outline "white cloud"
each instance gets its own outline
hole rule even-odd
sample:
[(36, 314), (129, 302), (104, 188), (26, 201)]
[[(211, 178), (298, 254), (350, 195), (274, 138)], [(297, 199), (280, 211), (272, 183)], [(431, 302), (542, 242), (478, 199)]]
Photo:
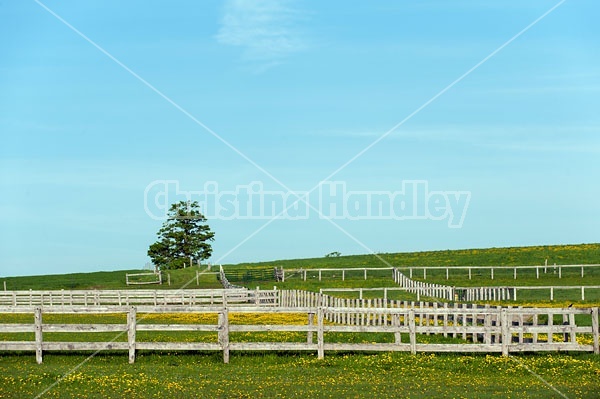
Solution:
[(293, 8), (288, 0), (228, 0), (224, 9), (224, 15), (221, 21), (221, 26), (216, 38), (218, 42), (225, 45), (238, 46), (243, 49), (242, 57), (246, 61), (258, 64), (263, 69), (279, 64), (289, 55), (305, 48), (306, 44), (297, 25), (300, 18), (300, 12)]

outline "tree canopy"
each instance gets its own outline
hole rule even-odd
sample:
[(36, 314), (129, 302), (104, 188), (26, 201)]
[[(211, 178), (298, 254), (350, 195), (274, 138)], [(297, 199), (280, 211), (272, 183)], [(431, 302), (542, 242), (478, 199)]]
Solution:
[(168, 217), (157, 234), (159, 240), (149, 246), (148, 255), (154, 264), (162, 269), (176, 269), (185, 267), (192, 260), (199, 260), (208, 259), (212, 253), (210, 241), (214, 241), (214, 234), (206, 222), (207, 220), (200, 211), (200, 206), (196, 201), (192, 202), (180, 201), (169, 208)]

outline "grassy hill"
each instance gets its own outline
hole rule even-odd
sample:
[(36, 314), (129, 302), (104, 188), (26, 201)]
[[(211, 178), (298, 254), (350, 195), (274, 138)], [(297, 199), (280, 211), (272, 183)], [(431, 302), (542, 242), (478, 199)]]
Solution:
[[(402, 253), (386, 253), (374, 255), (363, 255), (287, 260), (229, 265), (224, 265), (225, 270), (230, 272), (260, 269), (268, 269), (276, 266), (291, 269), (371, 267), (402, 266), (479, 266), (506, 265), (543, 265), (546, 260), (551, 264), (600, 264), (600, 244), (591, 244), (542, 246), (495, 248), (433, 251)], [(130, 286), (125, 285), (125, 274), (140, 272), (140, 270), (123, 270), (107, 272), (80, 273), (55, 275), (12, 277), (2, 278), (6, 283), (8, 290), (44, 289), (48, 290), (61, 289), (113, 289), (136, 288), (179, 288), (189, 283), (188, 288), (219, 288), (220, 284), (215, 274), (206, 274), (201, 276), (198, 286), (195, 279), (197, 268), (168, 271), (172, 285), (167, 285), (165, 276), (163, 286), (152, 285)]]
[(387, 266), (386, 262), (394, 266), (482, 266), (505, 265), (543, 265), (546, 260), (551, 264), (600, 264), (600, 244), (595, 244), (563, 245), (515, 247), (432, 251), (401, 253), (382, 253), (374, 255), (361, 255), (290, 260), (283, 260), (255, 263), (244, 263), (235, 266), (240, 267), (254, 267), (275, 266), (287, 268), (330, 268), (353, 267), (382, 267)]

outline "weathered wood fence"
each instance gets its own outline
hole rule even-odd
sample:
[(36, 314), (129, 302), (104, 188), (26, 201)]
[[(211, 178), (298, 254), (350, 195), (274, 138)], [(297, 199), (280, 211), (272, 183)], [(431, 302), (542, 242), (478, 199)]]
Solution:
[[(124, 350), (129, 352), (129, 362), (134, 363), (137, 350), (173, 350), (222, 351), (224, 362), (229, 362), (230, 351), (315, 351), (321, 359), (327, 351), (404, 351), (413, 353), (422, 352), (498, 352), (508, 356), (511, 352), (562, 351), (582, 351), (600, 354), (598, 308), (578, 309), (529, 308), (525, 309), (487, 308), (460, 309), (432, 307), (364, 308), (328, 307), (293, 308), (180, 306), (158, 307), (151, 306), (127, 307), (0, 307), (0, 313), (33, 313), (33, 323), (16, 323), (0, 324), (0, 333), (34, 333), (34, 341), (0, 341), (0, 351), (35, 351), (37, 363), (41, 363), (45, 351), (97, 350)], [(306, 325), (279, 324), (275, 325), (230, 324), (230, 313), (266, 313), (295, 313), (306, 314)], [(218, 315), (217, 324), (138, 324), (138, 313), (210, 313)], [(44, 322), (44, 315), (50, 313), (77, 314), (126, 313), (127, 324), (61, 324)], [(216, 333), (217, 337), (209, 342), (150, 342), (137, 339), (137, 331), (187, 331)], [(306, 332), (306, 342), (235, 342), (229, 334), (233, 332)], [(58, 342), (44, 339), (44, 334), (50, 332), (76, 333), (87, 332), (113, 332), (118, 334), (110, 342)], [(393, 342), (379, 343), (332, 342), (333, 333), (388, 333), (394, 336)], [(454, 335), (467, 340), (470, 336), (472, 343), (454, 343), (436, 344), (419, 342), (417, 336), (424, 334)], [(364, 314), (367, 320), (386, 320), (382, 323), (345, 325), (326, 323), (327, 319), (348, 320)], [(575, 320), (579, 314), (591, 318), (590, 326), (577, 326)], [(554, 321), (556, 315), (562, 315), (564, 323), (556, 325)], [(127, 342), (118, 341), (119, 337), (126, 334)], [(591, 337), (588, 344), (586, 337)]]
[(466, 287), (456, 287), (414, 280), (402, 273), (399, 269), (394, 268), (394, 281), (402, 288), (406, 291), (417, 295), (417, 301), (422, 296), (437, 298), (452, 301), (502, 301), (517, 300), (517, 291), (523, 291), (544, 290), (549, 292), (549, 300), (553, 301), (555, 292), (559, 290), (574, 290), (579, 291), (581, 300), (585, 300), (585, 291), (600, 289), (599, 285), (581, 286), (514, 286), (510, 287), (500, 286)]
[(432, 271), (437, 272), (441, 270), (445, 270), (445, 277), (447, 281), (450, 277), (450, 271), (454, 272), (467, 270), (469, 280), (471, 280), (474, 272), (478, 274), (479, 271), (485, 271), (489, 276), (491, 280), (495, 280), (495, 271), (504, 271), (508, 270), (512, 271), (513, 279), (517, 280), (519, 275), (518, 271), (523, 272), (527, 270), (531, 270), (535, 271), (536, 278), (539, 279), (541, 275), (550, 273), (557, 276), (562, 279), (563, 269), (576, 269), (580, 270), (579, 274), (582, 279), (585, 275), (585, 269), (598, 269), (600, 264), (557, 265), (552, 265), (508, 266), (401, 266), (397, 268), (405, 272), (408, 271), (408, 277), (412, 279), (419, 270), (422, 274), (418, 276), (426, 280), (428, 277), (427, 271)]
[(322, 281), (324, 274), (328, 275), (335, 273), (334, 277), (339, 277), (343, 282), (346, 278), (347, 274), (357, 274), (358, 271), (363, 276), (366, 281), (368, 277), (368, 272), (393, 271), (394, 267), (385, 267), (371, 268), (366, 267), (362, 268), (326, 268), (304, 269), (285, 269), (281, 268), (281, 281), (294, 276), (299, 277), (305, 282), (309, 276), (312, 278), (318, 278), (318, 281)]
[(552, 274), (562, 278), (564, 270), (579, 269), (579, 277), (583, 278), (586, 274), (585, 269), (592, 270), (600, 268), (600, 264), (555, 265), (506, 266), (412, 266), (348, 268), (321, 268), (299, 269), (283, 269), (283, 280), (290, 277), (299, 278), (305, 281), (309, 278), (315, 278), (321, 281), (325, 278), (333, 278), (345, 280), (349, 275), (362, 277), (366, 280), (370, 274), (381, 274), (380, 271), (392, 271), (396, 269), (400, 270), (410, 278), (417, 277), (417, 273), (420, 273), (418, 277), (424, 280), (428, 280), (428, 272), (433, 272), (438, 276), (440, 271), (444, 271), (446, 280), (450, 279), (451, 273), (466, 272), (470, 281), (475, 273), (478, 277), (484, 272), (488, 275), (491, 280), (495, 279), (498, 271), (504, 273), (511, 270), (513, 278), (516, 280), (527, 271), (535, 272), (536, 279), (538, 279), (545, 274)]
[(28, 306), (133, 306), (147, 305), (156, 306), (181, 305), (211, 305), (224, 304), (228, 305), (243, 304), (251, 304), (273, 306), (278, 306), (280, 294), (275, 290), (249, 290), (245, 288), (237, 289), (190, 289), (168, 290), (58, 290), (0, 291), (0, 306), (9, 306), (13, 307)]
[(406, 289), (406, 291), (417, 295), (417, 300), (419, 300), (421, 295), (431, 297), (439, 298), (451, 301), (456, 299), (455, 294), (454, 287), (431, 283), (427, 283), (414, 280), (406, 276), (398, 269), (394, 267), (393, 272), (394, 281), (402, 287)]
[[(162, 271), (157, 272), (143, 273), (126, 273), (126, 285), (137, 285), (158, 284), (162, 284)], [(145, 279), (148, 277), (154, 278), (151, 280)]]

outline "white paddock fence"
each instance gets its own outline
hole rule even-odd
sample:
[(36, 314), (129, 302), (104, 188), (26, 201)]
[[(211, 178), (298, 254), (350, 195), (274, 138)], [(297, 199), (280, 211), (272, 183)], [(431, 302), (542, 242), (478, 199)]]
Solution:
[(169, 290), (145, 290), (141, 289), (129, 290), (46, 290), (0, 291), (0, 306), (18, 307), (25, 306), (85, 306), (156, 306), (187, 305), (191, 306), (224, 304), (229, 306), (237, 304), (250, 304), (274, 306), (279, 306), (279, 293), (275, 290), (249, 290), (245, 288), (235, 289), (191, 289)]
[(436, 298), (451, 301), (507, 301), (511, 300), (516, 301), (518, 298), (518, 291), (546, 291), (548, 294), (548, 299), (554, 301), (556, 291), (576, 291), (576, 293), (571, 299), (579, 297), (583, 301), (586, 297), (586, 290), (600, 290), (600, 285), (578, 286), (496, 286), (472, 287), (456, 287), (432, 283), (428, 283), (411, 279), (395, 268), (394, 271), (394, 281), (405, 291), (416, 295), (419, 301), (422, 296)]
[[(511, 309), (497, 308), (475, 309), (431, 308), (398, 308), (292, 307), (166, 306), (143, 306), (37, 307), (0, 307), (0, 318), (5, 314), (24, 313), (33, 315), (31, 323), (0, 323), (0, 333), (33, 333), (35, 339), (28, 341), (0, 341), (0, 351), (35, 351), (37, 363), (42, 363), (44, 353), (48, 351), (79, 351), (122, 350), (128, 352), (130, 364), (134, 362), (138, 350), (222, 351), (224, 362), (228, 364), (230, 351), (315, 351), (321, 360), (327, 351), (401, 351), (414, 353), (421, 352), (480, 352), (509, 354), (514, 352), (561, 351), (579, 351), (600, 353), (599, 342), (598, 308), (578, 309), (569, 308), (563, 309)], [(268, 325), (231, 323), (230, 315), (235, 313), (263, 314), (268, 313), (291, 314), (306, 314), (306, 324), (284, 324)], [(121, 313), (126, 314), (126, 324), (66, 323), (44, 323), (44, 314), (82, 314), (99, 315)], [(201, 324), (146, 324), (140, 313), (170, 314), (175, 313), (216, 314), (215, 323)], [(299, 341), (258, 342), (238, 342), (234, 334), (240, 332), (287, 332), (306, 333), (306, 339)], [(192, 331), (205, 338), (196, 342), (157, 342), (140, 340), (137, 333), (141, 331), (151, 332)], [(45, 338), (46, 333), (82, 333), (111, 332), (117, 334), (111, 341), (69, 342)], [(343, 320), (363, 313), (387, 321), (381, 324), (344, 325), (327, 322), (330, 317)], [(394, 338), (387, 342), (352, 343), (342, 339), (350, 334), (388, 333)], [(473, 337), (472, 342), (432, 343), (422, 342), (418, 336), (455, 334), (464, 338)], [(591, 318), (590, 326), (575, 325), (576, 316)], [(567, 322), (556, 325), (554, 319), (556, 315), (561, 315)], [(127, 340), (119, 340), (119, 335), (126, 335)], [(545, 319), (545, 324), (538, 322)]]
[(426, 281), (433, 273), (438, 279), (441, 271), (445, 272), (445, 279), (449, 280), (451, 275), (464, 274), (468, 275), (468, 279), (472, 280), (474, 275), (478, 278), (487, 275), (492, 281), (500, 275), (506, 277), (508, 272), (515, 281), (521, 276), (535, 277), (539, 279), (545, 275), (552, 275), (561, 278), (566, 271), (572, 276), (573, 270), (577, 270), (577, 275), (582, 278), (589, 274), (596, 274), (600, 268), (600, 264), (546, 265), (508, 266), (412, 266), (378, 267), (327, 268), (293, 269), (281, 269), (282, 281), (286, 279), (299, 278), (305, 281), (309, 279), (317, 279), (321, 281), (325, 279), (345, 279), (351, 277), (355, 279), (359, 276), (367, 280), (369, 276), (382, 276), (390, 271), (394, 273), (399, 270), (406, 274), (408, 278), (419, 277)]
[[(126, 273), (126, 285), (140, 285), (157, 284), (162, 285), (162, 271), (157, 272), (143, 273)], [(152, 277), (152, 279), (148, 279), (148, 277)]]
[(369, 272), (373, 274), (383, 271), (387, 271), (391, 272), (396, 268), (392, 267), (366, 267), (358, 268), (354, 267), (352, 268), (326, 268), (304, 269), (286, 269), (281, 268), (279, 272), (280, 274), (281, 281), (285, 282), (285, 278), (296, 277), (300, 277), (303, 281), (307, 281), (307, 277), (314, 278), (318, 278), (318, 281), (322, 281), (325, 274), (325, 278), (334, 278), (339, 277), (343, 282), (347, 276), (355, 276), (359, 273), (367, 281)]
[(454, 275), (461, 271), (466, 271), (468, 275), (469, 280), (471, 280), (474, 272), (478, 274), (484, 270), (491, 280), (495, 280), (496, 272), (500, 272), (504, 274), (512, 272), (513, 279), (517, 280), (519, 276), (527, 274), (528, 270), (532, 276), (534, 272), (537, 280), (541, 276), (551, 274), (559, 278), (563, 278), (563, 270), (577, 270), (580, 278), (584, 278), (586, 269), (588, 269), (588, 273), (592, 272), (597, 272), (600, 264), (551, 265), (508, 266), (402, 266), (397, 268), (408, 273), (408, 277), (412, 279), (415, 274), (420, 271), (422, 274), (421, 276), (425, 281), (428, 277), (428, 271), (438, 274), (440, 270), (444, 270), (446, 280), (450, 279), (450, 270)]
[(407, 292), (412, 293), (417, 295), (417, 300), (420, 300), (420, 296), (424, 296), (444, 299), (445, 300), (451, 301), (455, 300), (455, 294), (454, 287), (433, 283), (429, 283), (413, 280), (405, 275), (396, 268), (394, 268), (393, 273), (394, 281), (407, 291)]

